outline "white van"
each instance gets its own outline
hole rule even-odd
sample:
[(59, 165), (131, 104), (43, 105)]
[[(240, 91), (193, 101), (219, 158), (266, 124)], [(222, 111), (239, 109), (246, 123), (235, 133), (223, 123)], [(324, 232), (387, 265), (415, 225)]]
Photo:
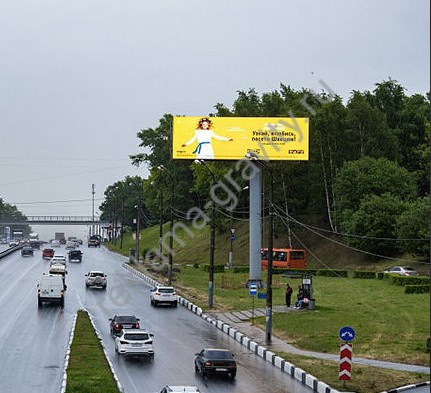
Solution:
[(60, 275), (44, 274), (41, 278), (38, 285), (38, 306), (41, 307), (43, 302), (58, 303), (62, 308), (64, 305), (64, 285), (62, 276)]

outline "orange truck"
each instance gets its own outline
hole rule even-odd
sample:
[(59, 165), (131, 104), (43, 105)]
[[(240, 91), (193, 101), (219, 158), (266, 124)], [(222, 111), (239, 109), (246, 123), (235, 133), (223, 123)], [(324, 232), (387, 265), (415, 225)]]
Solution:
[[(273, 258), (272, 262), (273, 268), (282, 269), (298, 269), (305, 270), (307, 266), (307, 258), (306, 251), (303, 249), (275, 248), (273, 248)], [(268, 262), (268, 248), (261, 248), (261, 266), (262, 270), (267, 270)]]

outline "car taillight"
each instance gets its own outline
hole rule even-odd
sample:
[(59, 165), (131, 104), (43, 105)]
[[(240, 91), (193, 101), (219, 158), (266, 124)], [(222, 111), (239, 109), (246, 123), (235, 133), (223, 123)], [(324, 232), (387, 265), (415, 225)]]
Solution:
[(145, 344), (153, 344), (153, 342), (152, 341), (149, 341), (145, 342)]
[(40, 289), (38, 289), (38, 295), (40, 295)]
[(129, 344), (129, 342), (120, 340), (120, 343), (123, 344)]
[(141, 328), (140, 327), (139, 323), (135, 323), (133, 326), (133, 328), (137, 329)]
[(64, 290), (61, 290), (61, 295), (63, 295), (64, 294)]
[(117, 323), (113, 326), (117, 329), (118, 329), (122, 326), (121, 325)]
[(159, 296), (161, 294), (159, 292), (155, 292), (155, 295)]
[(206, 363), (205, 361), (205, 365), (208, 366), (212, 366), (212, 362), (207, 361)]

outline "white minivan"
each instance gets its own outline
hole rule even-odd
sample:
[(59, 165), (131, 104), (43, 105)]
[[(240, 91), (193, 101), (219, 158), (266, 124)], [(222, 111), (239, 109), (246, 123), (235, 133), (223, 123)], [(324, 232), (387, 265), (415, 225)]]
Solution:
[(63, 279), (61, 275), (51, 274), (44, 274), (41, 278), (37, 286), (38, 290), (38, 306), (41, 307), (43, 302), (58, 303), (62, 308), (64, 305), (64, 284)]

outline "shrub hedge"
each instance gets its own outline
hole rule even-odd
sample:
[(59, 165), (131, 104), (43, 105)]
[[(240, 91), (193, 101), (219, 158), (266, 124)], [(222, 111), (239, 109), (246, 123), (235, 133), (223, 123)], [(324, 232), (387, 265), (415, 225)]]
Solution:
[(372, 278), (376, 278), (376, 273), (372, 271), (353, 271), (353, 278), (367, 278), (365, 279)]
[(428, 293), (430, 290), (430, 285), (428, 284), (423, 284), (421, 285), (405, 285), (404, 293), (408, 294), (417, 293)]
[(389, 278), (389, 283), (401, 286), (410, 285), (424, 285), (429, 284), (429, 280), (430, 281), (429, 277), (417, 276), (407, 276), (395, 275), (391, 274)]
[(319, 269), (316, 274), (317, 276), (334, 277), (348, 277), (348, 273), (347, 270), (327, 269)]
[[(225, 266), (223, 265), (214, 265), (214, 273), (218, 273), (222, 272), (222, 274), (225, 270)], [(205, 265), (201, 265), (204, 271), (209, 272), (209, 264), (203, 264)]]

